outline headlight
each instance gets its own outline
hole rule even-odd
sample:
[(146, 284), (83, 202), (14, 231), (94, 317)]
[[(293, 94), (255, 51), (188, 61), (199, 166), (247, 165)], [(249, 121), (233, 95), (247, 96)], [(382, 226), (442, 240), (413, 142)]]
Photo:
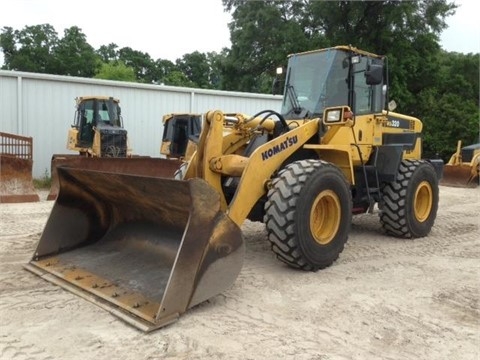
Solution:
[(339, 110), (333, 110), (327, 112), (326, 122), (338, 122), (342, 119), (340, 119), (341, 115), (341, 111)]

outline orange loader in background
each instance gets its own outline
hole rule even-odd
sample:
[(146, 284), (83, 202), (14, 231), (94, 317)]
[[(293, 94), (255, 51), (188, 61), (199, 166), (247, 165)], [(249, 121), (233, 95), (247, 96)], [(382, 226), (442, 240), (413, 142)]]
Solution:
[(441, 185), (456, 187), (474, 188), (479, 186), (480, 160), (480, 143), (462, 147), (462, 142), (460, 139), (457, 144), (457, 149), (448, 162), (444, 167), (443, 177), (440, 182)]

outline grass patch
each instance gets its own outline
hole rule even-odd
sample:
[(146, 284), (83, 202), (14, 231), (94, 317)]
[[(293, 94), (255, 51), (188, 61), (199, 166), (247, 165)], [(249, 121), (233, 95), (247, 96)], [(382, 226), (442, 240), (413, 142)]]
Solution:
[(46, 169), (44, 175), (40, 178), (34, 178), (33, 180), (33, 184), (36, 189), (50, 189), (52, 181), (51, 177), (49, 175), (47, 170)]

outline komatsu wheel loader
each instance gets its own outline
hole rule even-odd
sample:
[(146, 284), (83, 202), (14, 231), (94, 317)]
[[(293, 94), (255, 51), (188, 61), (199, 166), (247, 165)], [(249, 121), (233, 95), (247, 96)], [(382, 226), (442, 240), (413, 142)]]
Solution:
[(377, 204), (380, 223), (387, 235), (405, 238), (427, 237), (435, 221), (439, 198), (438, 182), (442, 172), (443, 161), (422, 159), (422, 124), (419, 119), (387, 110), (387, 61), (383, 57), (348, 46), (336, 47), (291, 55), (288, 60), (282, 111), (266, 110), (252, 116), (215, 110), (205, 114), (197, 149), (191, 158), (181, 180), (173, 179), (169, 175), (141, 176), (59, 167), (60, 192), (31, 261), (26, 265), (27, 269), (94, 302), (138, 328), (148, 331), (170, 324), (190, 308), (224, 291), (232, 285), (242, 268), (245, 246), (240, 227), (245, 219), (264, 221), (272, 250), (281, 261), (295, 268), (314, 271), (330, 266), (343, 250), (349, 234), (353, 214), (367, 213)]

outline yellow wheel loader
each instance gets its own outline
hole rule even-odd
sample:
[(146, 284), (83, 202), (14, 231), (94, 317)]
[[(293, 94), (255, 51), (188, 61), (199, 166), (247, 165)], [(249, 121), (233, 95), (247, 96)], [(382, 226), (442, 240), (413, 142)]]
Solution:
[(388, 95), (386, 58), (348, 46), (330, 48), (291, 55), (288, 61), (282, 111), (264, 110), (252, 116), (215, 110), (205, 114), (197, 150), (190, 159), (181, 180), (172, 178), (159, 164), (157, 176), (130, 175), (59, 167), (60, 192), (31, 261), (26, 265), (27, 269), (95, 303), (140, 329), (148, 331), (170, 324), (190, 308), (224, 291), (232, 285), (242, 268), (245, 246), (240, 228), (245, 219), (264, 221), (272, 250), (281, 261), (295, 268), (314, 271), (330, 266), (342, 252), (350, 231), (352, 215), (369, 212), (377, 203), (380, 223), (387, 235), (405, 238), (427, 237), (435, 221), (439, 198), (438, 180), (443, 170), (443, 161), (421, 159), (422, 125), (420, 119), (386, 110)]
[(174, 174), (174, 178), (179, 179), (183, 179), (188, 164), (187, 162), (193, 155), (195, 151), (196, 151), (202, 124), (202, 114), (182, 113), (173, 113), (162, 116), (163, 125), (164, 127), (160, 152), (163, 155), (168, 159), (177, 159), (183, 162)]
[(170, 159), (189, 159), (195, 151), (201, 129), (202, 121), (202, 114), (180, 113), (165, 114), (162, 119), (164, 129), (163, 130), (162, 142), (160, 150), (160, 153)]
[(117, 172), (149, 175), (153, 173), (152, 164), (155, 160), (148, 160), (148, 157), (132, 157), (128, 142), (127, 131), (124, 127), (121, 113), (120, 100), (112, 97), (102, 96), (83, 96), (75, 98), (76, 108), (74, 122), (68, 132), (67, 139), (67, 149), (77, 152), (77, 154), (53, 154), (51, 161), (51, 173), (52, 183), (47, 200), (55, 200), (59, 190), (59, 184), (57, 168), (61, 166)]
[(123, 126), (123, 121), (121, 114), (120, 100), (112, 97), (102, 96), (82, 96), (75, 98), (76, 105), (75, 110), (74, 122), (68, 132), (67, 139), (67, 149), (78, 153), (77, 155), (73, 154), (53, 154), (51, 161), (51, 172), (52, 184), (47, 200), (56, 200), (59, 185), (57, 171), (57, 167), (63, 165), (80, 168), (89, 168), (91, 165), (91, 159), (108, 158), (107, 160), (95, 160), (94, 167), (109, 170), (110, 158), (125, 158), (131, 154), (128, 148), (127, 133)]
[(444, 168), (443, 176), (440, 182), (441, 185), (455, 187), (475, 188), (479, 185), (480, 163), (480, 143), (462, 147), (462, 142), (459, 140), (457, 144), (457, 151), (453, 154)]
[(93, 157), (127, 157), (129, 154), (127, 139), (127, 132), (124, 128), (119, 104), (119, 100), (112, 97), (98, 96), (86, 96), (76, 98), (76, 108), (75, 121), (68, 133), (67, 148), (73, 151), (78, 151), (81, 155)]

